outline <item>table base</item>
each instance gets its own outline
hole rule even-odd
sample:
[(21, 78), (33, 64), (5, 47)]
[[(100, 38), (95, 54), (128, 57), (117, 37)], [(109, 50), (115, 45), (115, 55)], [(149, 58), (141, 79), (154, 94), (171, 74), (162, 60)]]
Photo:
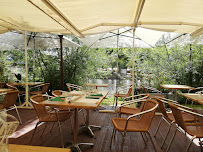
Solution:
[(100, 130), (101, 128), (101, 126), (91, 125), (87, 126), (82, 126), (79, 130), (79, 134), (84, 133), (90, 136), (90, 137), (94, 137), (93, 129), (94, 130)]
[(89, 148), (94, 146), (94, 144), (92, 143), (77, 143), (79, 144), (72, 145), (66, 148), (70, 148), (71, 150), (71, 152), (82, 152), (81, 148), (82, 149), (84, 149)]

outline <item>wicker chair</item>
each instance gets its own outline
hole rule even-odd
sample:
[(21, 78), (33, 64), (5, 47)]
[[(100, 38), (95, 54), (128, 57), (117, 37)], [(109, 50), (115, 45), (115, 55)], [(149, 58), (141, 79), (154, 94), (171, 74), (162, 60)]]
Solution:
[(53, 123), (57, 122), (59, 127), (59, 129), (61, 140), (62, 147), (64, 147), (63, 139), (62, 134), (61, 127), (61, 123), (66, 121), (72, 116), (72, 112), (66, 111), (61, 111), (59, 112), (56, 108), (55, 112), (51, 111), (52, 112), (48, 112), (44, 106), (39, 105), (39, 103), (44, 101), (44, 98), (48, 97), (46, 95), (42, 95), (38, 94), (39, 95), (35, 95), (31, 97), (30, 96), (30, 101), (31, 100), (37, 115), (39, 120), (36, 125), (30, 142), (31, 145), (32, 140), (38, 125), (43, 122), (46, 122), (46, 124), (41, 136), (42, 136), (44, 132), (48, 122), (53, 122)]
[(77, 85), (69, 83), (66, 83), (66, 85), (69, 91), (70, 92), (74, 90), (82, 90), (83, 89), (82, 86)]
[[(188, 90), (188, 93), (203, 94), (203, 87), (196, 87), (198, 88)], [(192, 99), (191, 103), (191, 107), (193, 107), (193, 105), (194, 101)], [(190, 99), (187, 98), (185, 104), (185, 106)]]
[[(158, 97), (158, 96), (154, 98), (158, 101), (159, 105), (159, 109), (162, 114), (162, 118), (161, 118), (157, 128), (154, 135), (155, 137), (163, 120), (170, 125), (169, 126), (169, 127), (162, 143), (161, 147), (162, 149), (169, 133), (171, 128), (175, 121), (175, 119), (172, 113), (168, 113), (165, 108), (164, 103), (167, 104), (170, 102), (171, 102), (178, 106), (179, 107), (181, 107), (187, 110), (194, 111), (192, 112), (196, 111), (192, 109), (181, 105), (176, 102), (175, 101), (160, 97)], [(185, 122), (193, 122), (198, 121), (198, 118), (194, 117), (194, 116), (188, 113), (183, 112), (182, 115)]]
[(22, 101), (21, 103), (21, 98), (20, 97), (25, 95), (25, 91), (19, 91), (17, 87), (14, 86), (7, 83), (8, 84), (6, 84), (9, 89), (17, 90), (18, 92), (18, 97), (20, 105), (21, 105)]
[(162, 92), (155, 88), (149, 87), (148, 87), (141, 85), (143, 88), (146, 94), (150, 99), (154, 99), (156, 95), (157, 96), (164, 97), (162, 93)]
[(188, 145), (185, 151), (189, 151), (190, 146), (192, 142), (195, 138), (199, 138), (200, 143), (201, 151), (203, 151), (202, 146), (203, 143), (202, 142), (200, 139), (201, 138), (203, 138), (203, 122), (190, 123), (186, 123), (184, 120), (182, 111), (186, 112), (195, 116), (196, 117), (203, 117), (203, 115), (202, 115), (198, 113), (192, 112), (185, 109), (181, 108), (177, 106), (172, 103), (168, 103), (168, 104), (172, 110), (173, 116), (174, 114), (175, 122), (177, 123), (177, 127), (175, 132), (171, 140), (167, 150), (168, 151), (173, 140), (175, 136), (177, 131), (179, 128), (180, 127), (187, 133), (192, 136), (192, 137), (189, 144)]
[(16, 104), (15, 106), (16, 100), (18, 96), (19, 91), (16, 90), (14, 91), (7, 92), (4, 98), (4, 99), (3, 103), (0, 103), (0, 109), (4, 109), (4, 107), (7, 111), (10, 110), (15, 109), (20, 123), (21, 125), (22, 123), (18, 110)]
[[(32, 88), (36, 88), (40, 89), (41, 87), (41, 90), (40, 90), (29, 92), (29, 94), (33, 95), (42, 94), (46, 94), (47, 91), (50, 85), (50, 83), (46, 83), (44, 84), (38, 85)], [(32, 89), (31, 87), (30, 89)]]
[[(141, 101), (146, 99), (149, 97), (144, 94), (140, 94), (138, 95), (132, 96), (125, 98), (122, 104), (120, 105), (122, 106), (117, 107), (116, 111), (116, 115), (120, 117), (121, 117), (122, 114), (128, 114), (126, 115), (135, 114), (141, 112), (143, 110), (144, 104), (146, 102), (141, 102)], [(140, 102), (139, 106), (138, 103), (138, 102)]]
[(115, 101), (116, 102), (115, 107), (117, 107), (118, 97), (124, 98), (129, 97), (130, 97), (130, 95), (132, 91), (132, 85), (130, 85), (129, 89), (128, 87), (128, 92), (126, 93), (124, 93), (122, 92), (127, 90), (127, 89), (122, 88), (124, 87), (117, 88), (119, 89), (115, 92), (117, 93), (114, 93), (114, 99), (113, 106)]
[[(149, 131), (150, 126), (155, 113), (156, 108), (158, 107), (158, 103), (157, 102), (153, 100), (148, 100), (148, 99), (144, 101), (146, 102), (145, 104), (142, 112), (132, 115), (131, 115), (127, 118), (114, 118), (113, 117), (112, 122), (114, 126), (114, 127), (111, 139), (111, 143), (110, 146), (112, 145), (112, 141), (115, 136), (116, 131), (118, 131), (122, 134), (123, 138), (122, 137), (121, 151), (123, 150), (124, 140), (125, 142), (125, 137), (127, 132), (139, 132), (143, 133), (144, 132), (148, 134), (150, 138), (154, 148), (156, 150), (155, 146), (153, 142), (150, 134)], [(133, 119), (138, 116), (140, 116), (139, 119)], [(144, 138), (143, 139), (146, 145)]]
[(7, 84), (4, 82), (0, 82), (0, 88), (5, 88), (3, 87)]

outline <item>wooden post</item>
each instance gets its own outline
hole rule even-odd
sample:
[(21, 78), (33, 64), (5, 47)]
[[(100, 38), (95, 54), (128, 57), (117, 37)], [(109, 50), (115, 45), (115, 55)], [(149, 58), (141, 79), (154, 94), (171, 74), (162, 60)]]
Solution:
[(63, 35), (58, 35), (60, 39), (60, 80), (61, 90), (64, 90), (64, 79), (63, 66), (63, 46), (62, 45)]

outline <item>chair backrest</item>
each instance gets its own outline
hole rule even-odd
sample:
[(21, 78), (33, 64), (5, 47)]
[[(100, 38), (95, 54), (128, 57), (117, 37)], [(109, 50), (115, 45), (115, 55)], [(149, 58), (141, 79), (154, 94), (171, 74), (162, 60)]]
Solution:
[(47, 115), (48, 117), (48, 114), (45, 107), (40, 105), (39, 104), (39, 103), (44, 101), (44, 96), (40, 94), (32, 96), (31, 95), (30, 99), (37, 114), (39, 121), (43, 121), (43, 120)]
[(3, 101), (4, 108), (8, 108), (14, 105), (16, 102), (18, 95), (19, 91), (16, 90), (14, 91), (7, 92), (4, 98), (4, 103)]
[(178, 106), (175, 105), (169, 102), (168, 104), (170, 107), (172, 111), (173, 115), (175, 119), (175, 121), (180, 127), (186, 131), (187, 128), (186, 127), (182, 114), (181, 110), (178, 109)]
[(17, 87), (14, 86), (7, 83), (8, 84), (6, 84), (9, 89), (18, 90)]
[(4, 82), (0, 82), (0, 88), (4, 88), (4, 87), (6, 83)]
[(70, 93), (72, 90), (82, 90), (82, 87), (81, 86), (69, 83), (66, 83), (66, 85)]
[(156, 109), (157, 105), (158, 107), (158, 102), (157, 102), (154, 100), (148, 99), (144, 102), (146, 102), (144, 105), (143, 111), (141, 112), (147, 111), (153, 108), (155, 109), (153, 110), (141, 115), (140, 120), (141, 126), (147, 129), (149, 129), (150, 126), (154, 116)]
[(56, 97), (62, 95), (62, 94), (61, 90), (54, 90), (53, 92), (52, 90), (52, 95)]
[(50, 83), (45, 83), (42, 87), (42, 94), (45, 94), (47, 91), (49, 87)]
[[(164, 104), (163, 100), (157, 97), (155, 97), (155, 98), (159, 104), (159, 108), (160, 112), (164, 115), (165, 118), (171, 121), (173, 120), (170, 120), (167, 114)], [(164, 99), (165, 103), (167, 102), (168, 104), (167, 100), (166, 102)]]
[(127, 94), (129, 97), (132, 91), (132, 85), (130, 85), (130, 87)]
[(188, 90), (188, 93), (194, 93), (199, 94), (203, 94), (203, 87), (196, 87), (198, 88)]

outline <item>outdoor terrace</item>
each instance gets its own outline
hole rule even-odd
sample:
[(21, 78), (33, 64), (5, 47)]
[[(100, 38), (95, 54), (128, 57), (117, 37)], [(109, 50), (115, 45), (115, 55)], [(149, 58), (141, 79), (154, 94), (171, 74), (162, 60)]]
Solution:
[[(82, 150), (85, 152), (106, 152), (110, 151), (115, 152), (121, 151), (120, 149), (121, 141), (122, 141), (120, 133), (116, 133), (116, 139), (113, 143), (111, 151), (110, 148), (110, 142), (113, 126), (111, 120), (116, 114), (105, 113), (101, 113), (97, 110), (90, 110), (90, 124), (99, 125), (102, 127), (100, 131), (94, 131), (95, 136), (93, 138), (88, 136), (84, 134), (80, 134), (78, 137), (79, 142), (90, 142), (94, 143), (94, 147), (92, 148)], [(9, 139), (9, 144), (29, 145), (30, 143), (31, 136), (33, 132), (35, 125), (38, 120), (37, 116), (34, 110), (24, 109), (18, 109), (21, 116), (23, 124), (19, 126), (17, 130)], [(50, 132), (52, 124), (48, 124), (44, 134), (41, 139), (41, 134), (45, 124), (38, 127), (34, 137), (31, 145), (35, 146), (56, 147), (61, 147), (59, 132), (58, 128), (56, 123), (51, 133)], [(147, 148), (145, 145), (141, 137), (141, 133), (127, 133), (126, 139), (124, 145), (124, 152), (148, 152), (154, 151), (153, 147), (149, 139), (147, 142)], [(185, 150), (186, 147), (189, 141), (184, 134), (178, 132), (170, 149), (170, 152), (179, 152)], [(155, 144), (156, 148), (158, 152), (166, 151), (167, 145), (164, 145), (163, 149), (160, 148), (161, 142), (162, 144), (163, 139), (162, 135), (165, 135), (168, 126), (164, 121), (155, 139), (153, 136), (153, 140)], [(68, 121), (62, 126), (63, 138), (64, 142), (67, 142), (73, 140), (73, 136), (70, 121)], [(160, 115), (156, 115), (153, 120), (150, 128), (150, 132), (153, 135), (160, 119)], [(200, 152), (200, 147), (193, 143), (190, 148), (190, 152)], [(79, 126), (84, 124), (84, 120), (82, 116), (82, 111), (79, 114)], [(165, 143), (168, 143), (171, 138), (172, 134), (174, 131), (175, 127), (173, 127), (171, 132)], [(16, 114), (14, 110), (8, 112), (15, 116)], [(111, 108), (109, 105), (107, 108)]]

